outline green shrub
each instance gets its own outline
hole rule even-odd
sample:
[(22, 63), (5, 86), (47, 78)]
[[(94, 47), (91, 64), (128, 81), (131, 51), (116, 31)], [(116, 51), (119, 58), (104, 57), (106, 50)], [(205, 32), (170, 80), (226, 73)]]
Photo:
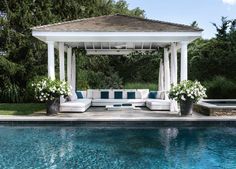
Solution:
[(91, 88), (96, 89), (94, 88), (105, 89), (113, 88), (114, 89), (123, 88), (122, 82), (123, 83), (122, 79), (119, 77), (118, 73), (107, 72), (107, 74), (105, 74), (102, 72), (95, 72), (91, 71), (89, 74), (88, 83), (90, 87)]
[(207, 89), (207, 95), (209, 99), (231, 99), (236, 98), (236, 82), (233, 81), (221, 76), (217, 76), (212, 79), (212, 80), (205, 82), (205, 85)]
[(20, 89), (18, 85), (14, 84), (9, 84), (7, 85), (0, 90), (0, 100), (1, 102), (14, 103), (18, 103), (23, 101), (24, 99), (24, 90)]
[(141, 83), (138, 82), (134, 83), (126, 83), (124, 87), (126, 89), (146, 89), (153, 90), (157, 90), (158, 84), (152, 83)]
[(88, 71), (84, 70), (79, 70), (76, 74), (77, 78), (76, 76), (76, 89), (79, 90), (86, 90), (90, 88), (89, 86), (88, 77), (89, 77), (88, 75)]

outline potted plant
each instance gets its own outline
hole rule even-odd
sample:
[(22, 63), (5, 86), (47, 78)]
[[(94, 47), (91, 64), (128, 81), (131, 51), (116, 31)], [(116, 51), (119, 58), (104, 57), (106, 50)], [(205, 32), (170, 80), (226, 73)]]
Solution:
[(169, 98), (173, 99), (180, 103), (180, 108), (181, 116), (185, 116), (191, 114), (193, 103), (194, 103), (205, 97), (206, 97), (206, 89), (205, 87), (201, 85), (201, 83), (197, 81), (185, 80), (176, 85), (171, 87), (169, 94)]
[(32, 83), (32, 87), (34, 88), (34, 91), (36, 99), (42, 102), (46, 102), (47, 114), (48, 115), (54, 115), (58, 113), (59, 111), (60, 100), (60, 96), (64, 97), (64, 98), (70, 95), (70, 88), (67, 82), (58, 80), (53, 80), (49, 78), (43, 78), (39, 80), (36, 80), (38, 81)]

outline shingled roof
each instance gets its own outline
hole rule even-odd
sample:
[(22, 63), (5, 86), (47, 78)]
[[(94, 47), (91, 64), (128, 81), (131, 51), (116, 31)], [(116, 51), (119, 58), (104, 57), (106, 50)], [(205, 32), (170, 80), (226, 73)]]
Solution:
[(197, 28), (196, 28), (186, 25), (167, 22), (155, 20), (145, 19), (137, 17), (128, 16), (119, 14), (114, 14), (116, 15), (111, 15), (101, 16), (89, 18), (75, 20), (64, 22), (57, 23), (34, 27), (32, 29), (33, 31), (50, 32), (200, 32), (204, 30)]

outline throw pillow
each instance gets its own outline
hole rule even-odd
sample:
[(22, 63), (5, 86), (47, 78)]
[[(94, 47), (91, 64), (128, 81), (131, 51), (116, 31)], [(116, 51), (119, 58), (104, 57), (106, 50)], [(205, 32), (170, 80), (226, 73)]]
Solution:
[(115, 97), (113, 98), (118, 99), (122, 99), (123, 98), (122, 95), (123, 92), (121, 91), (115, 91), (114, 94)]
[(156, 99), (157, 97), (157, 91), (150, 91), (148, 95), (148, 98), (152, 99)]
[(135, 99), (135, 92), (127, 92), (127, 99)]
[(79, 99), (83, 99), (83, 95), (81, 91), (76, 91), (77, 98)]
[(107, 91), (101, 91), (101, 99), (109, 99), (109, 92)]

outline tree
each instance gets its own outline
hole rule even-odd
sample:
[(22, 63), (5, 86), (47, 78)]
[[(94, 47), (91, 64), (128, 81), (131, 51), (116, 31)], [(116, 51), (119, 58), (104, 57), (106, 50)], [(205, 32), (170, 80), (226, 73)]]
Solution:
[(197, 21), (194, 21), (189, 25), (195, 28), (199, 28)]
[[(4, 0), (0, 2), (0, 29), (1, 40), (0, 43), (0, 51), (6, 51), (6, 54), (0, 58), (1, 71), (0, 74), (0, 96), (2, 91), (10, 85), (14, 84), (19, 91), (19, 95), (25, 96), (22, 93), (26, 87), (28, 82), (36, 76), (46, 75), (47, 71), (46, 64), (47, 66), (47, 46), (42, 42), (33, 37), (32, 37), (30, 28), (34, 26), (41, 25), (89, 17), (118, 13), (140, 17), (144, 17), (144, 11), (139, 8), (129, 10), (127, 2), (122, 0), (118, 1), (108, 0), (88, 0), (84, 1), (72, 0), (63, 0), (59, 1), (45, 0), (36, 0), (32, 1), (24, 0), (19, 1), (13, 0)], [(114, 67), (109, 69), (113, 71)]]

